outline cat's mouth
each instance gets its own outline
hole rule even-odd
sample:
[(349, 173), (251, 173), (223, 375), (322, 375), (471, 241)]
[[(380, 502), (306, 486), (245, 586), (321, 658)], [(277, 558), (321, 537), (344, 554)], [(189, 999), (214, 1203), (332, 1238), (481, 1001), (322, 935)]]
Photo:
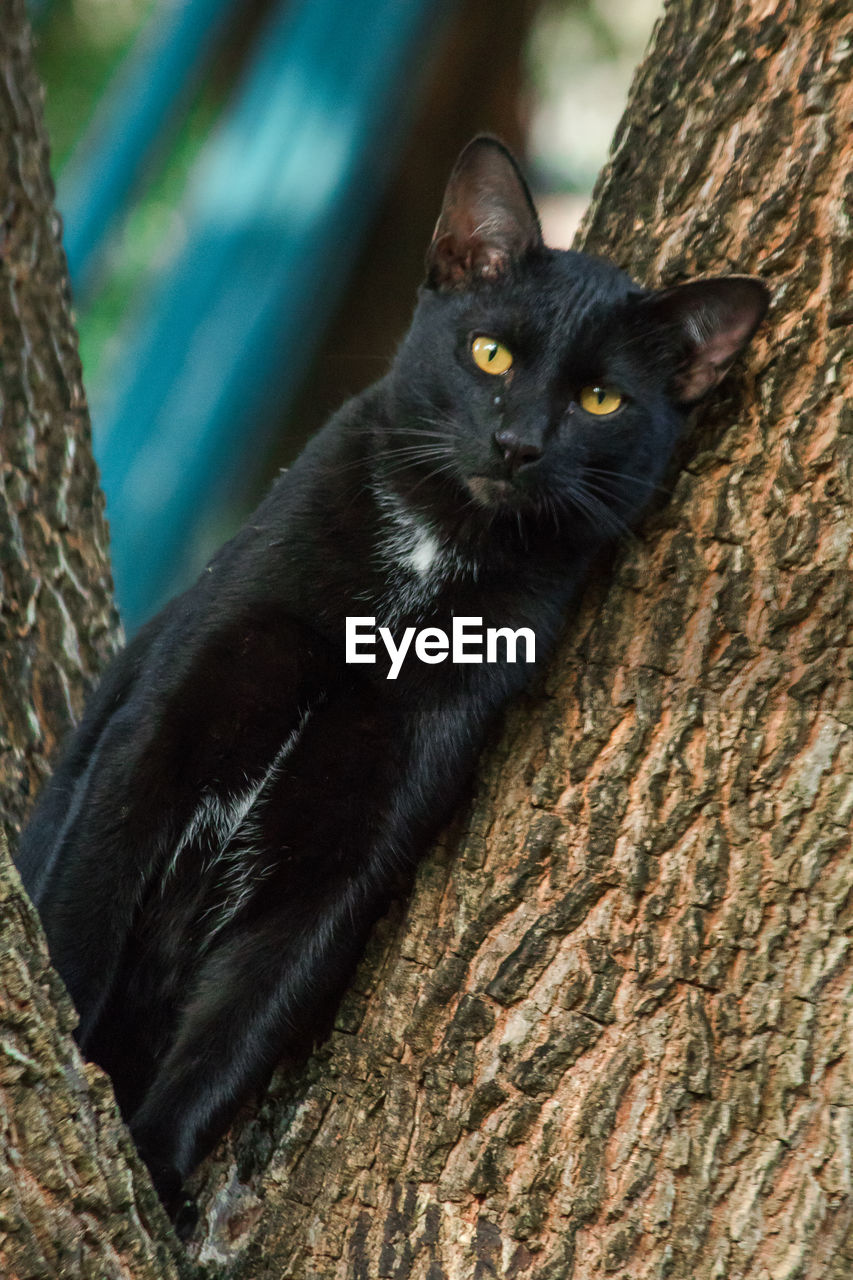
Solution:
[(466, 478), (465, 484), (470, 494), (479, 506), (490, 509), (502, 508), (514, 511), (526, 510), (536, 506), (536, 497), (526, 485), (521, 485), (514, 479), (475, 474)]
[(497, 505), (510, 504), (517, 495), (515, 487), (511, 481), (506, 479), (496, 479), (482, 475), (475, 475), (467, 478), (466, 483), (468, 489), (472, 496), (481, 506), (490, 507)]

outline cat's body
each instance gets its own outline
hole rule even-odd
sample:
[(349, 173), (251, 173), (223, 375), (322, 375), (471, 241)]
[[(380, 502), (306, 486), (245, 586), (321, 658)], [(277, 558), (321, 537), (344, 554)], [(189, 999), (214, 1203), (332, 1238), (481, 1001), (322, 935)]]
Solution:
[(25, 834), (18, 865), (44, 920), (51, 951), (79, 1011), (81, 1048), (111, 1073), (124, 1114), (167, 1201), (253, 1085), (262, 1082), (281, 1055), (302, 1052), (325, 1030), (372, 926), (454, 806), (495, 711), (529, 678), (530, 666), (499, 648), (497, 663), (405, 660), (393, 680), (382, 645), (373, 664), (345, 662), (346, 618), (368, 617), (400, 638), (408, 628), (452, 630), (454, 617), (479, 618), (483, 626), (535, 631), (537, 659), (545, 654), (595, 552), (636, 516), (659, 482), (690, 403), (717, 381), (764, 314), (764, 287), (744, 278), (703, 282), (652, 296), (608, 263), (544, 248), (527, 191), (506, 151), (485, 138), (466, 149), (451, 180), (416, 316), (388, 377), (343, 408), (281, 479), (244, 529), (220, 551), (196, 584), (145, 627), (106, 673)]

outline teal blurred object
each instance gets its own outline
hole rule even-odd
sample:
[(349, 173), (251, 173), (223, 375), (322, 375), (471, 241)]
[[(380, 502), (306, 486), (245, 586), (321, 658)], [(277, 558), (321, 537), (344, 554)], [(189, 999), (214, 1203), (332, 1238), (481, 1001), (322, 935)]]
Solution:
[(53, 0), (26, 0), (26, 10), (31, 23), (35, 25), (46, 18), (52, 5)]
[(128, 631), (142, 623), (176, 583), (179, 552), (216, 507), (263, 458), (283, 405), (291, 397), (340, 292), (404, 136), (420, 72), (453, 0), (291, 0), (276, 9), (260, 37), (241, 90), (197, 160), (184, 210), (185, 244), (145, 303), (119, 368), (112, 373), (109, 400), (94, 401), (95, 446), (108, 503), (117, 598)]
[(84, 136), (69, 159), (58, 184), (57, 203), (65, 223), (64, 243), (76, 301), (83, 299), (107, 243), (109, 231), (126, 206), (166, 128), (185, 103), (234, 6), (234, 0), (161, 0), (100, 100)]

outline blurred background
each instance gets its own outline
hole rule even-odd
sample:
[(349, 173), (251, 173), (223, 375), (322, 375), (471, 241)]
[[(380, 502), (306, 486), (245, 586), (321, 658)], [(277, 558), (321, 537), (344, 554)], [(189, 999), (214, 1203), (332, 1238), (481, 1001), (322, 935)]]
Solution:
[(549, 244), (569, 247), (663, 0), (313, 0), (29, 0), (70, 271), (97, 457), (107, 498), (117, 598), (128, 633), (196, 575), (216, 546), (237, 528), (277, 474), (342, 401), (382, 375), (408, 322), (447, 175), (459, 150), (478, 131), (498, 133), (518, 153), (532, 182)]

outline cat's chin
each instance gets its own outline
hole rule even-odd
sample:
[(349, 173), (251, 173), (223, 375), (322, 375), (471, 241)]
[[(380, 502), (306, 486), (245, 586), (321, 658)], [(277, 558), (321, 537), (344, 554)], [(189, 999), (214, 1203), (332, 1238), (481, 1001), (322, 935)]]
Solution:
[(518, 491), (511, 481), (506, 479), (496, 479), (481, 475), (475, 475), (467, 478), (466, 485), (471, 495), (480, 506), (488, 508), (501, 507), (515, 507), (519, 505), (518, 501), (519, 497)]

